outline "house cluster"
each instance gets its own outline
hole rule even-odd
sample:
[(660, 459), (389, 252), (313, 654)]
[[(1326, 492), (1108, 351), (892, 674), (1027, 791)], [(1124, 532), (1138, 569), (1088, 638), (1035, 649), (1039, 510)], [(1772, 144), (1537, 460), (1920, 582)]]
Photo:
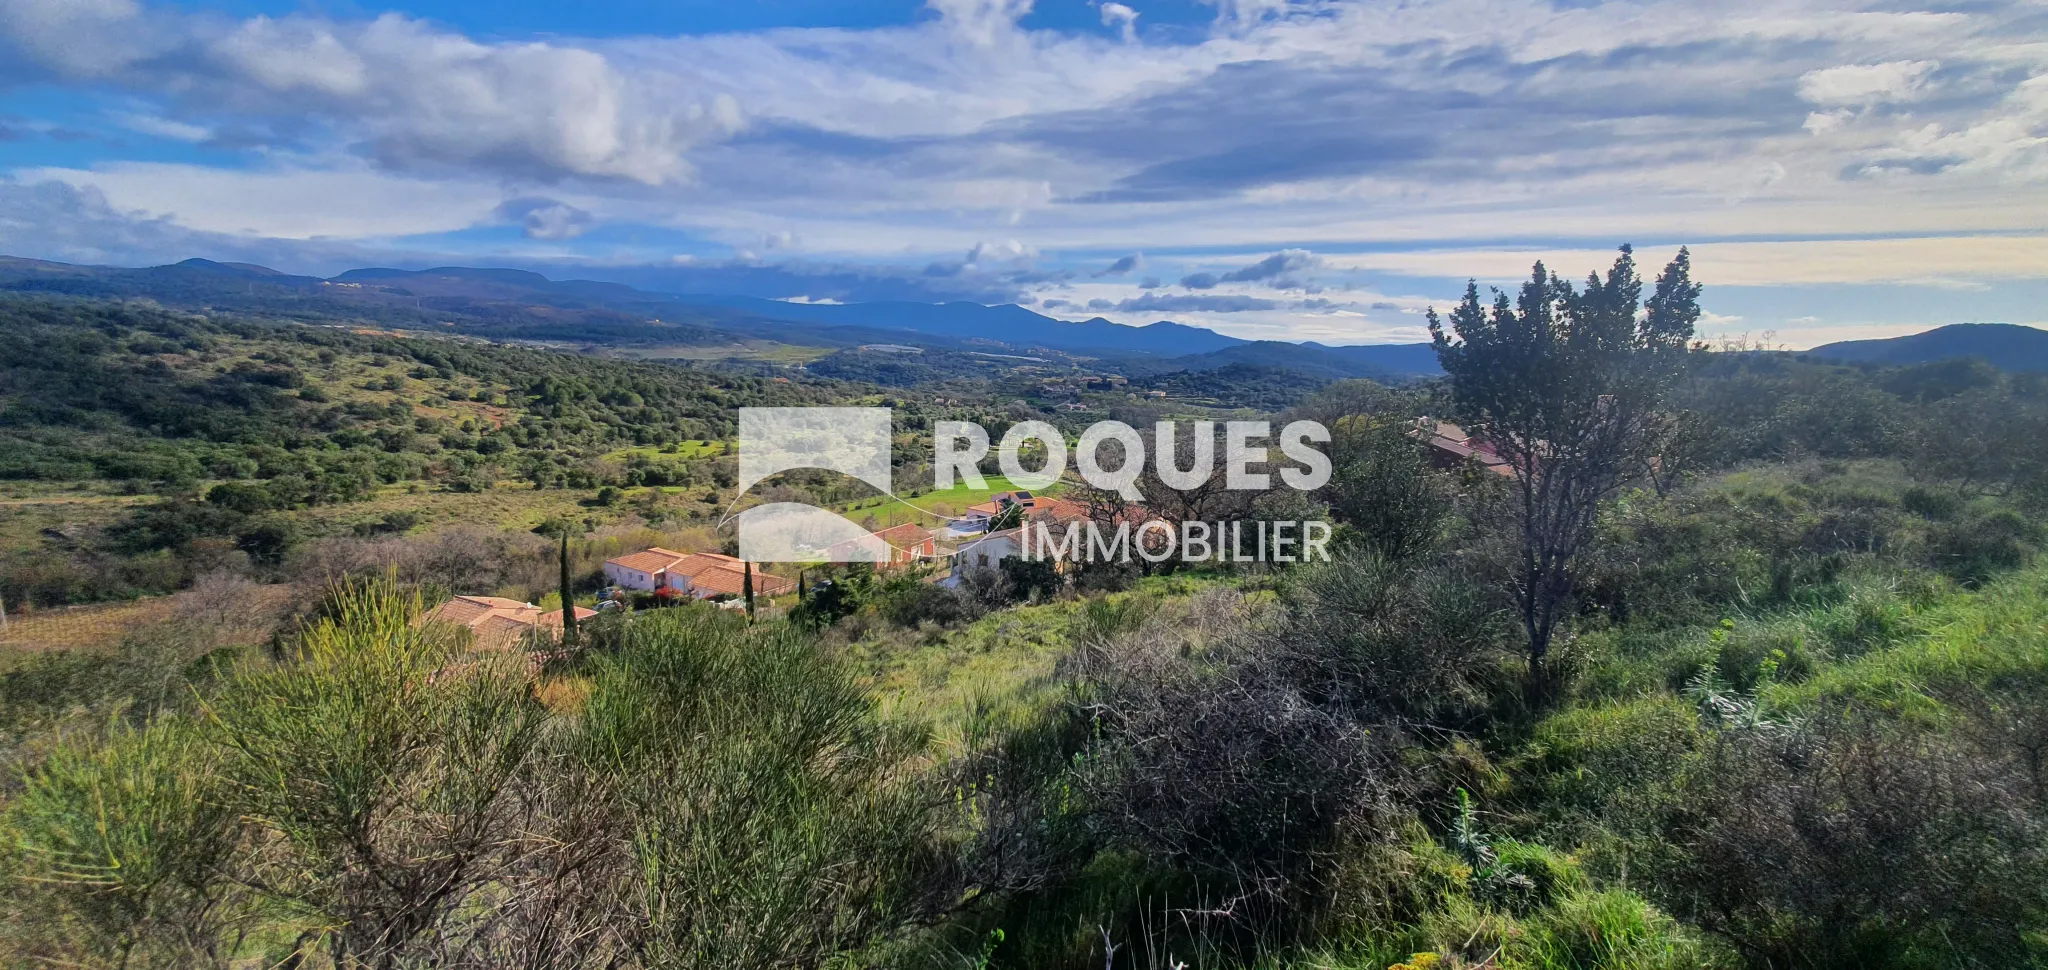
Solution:
[(1015, 506), (1021, 511), (1020, 519), (1030, 519), (1043, 513), (1058, 513), (1063, 519), (1085, 515), (1087, 509), (1079, 503), (1035, 495), (1031, 491), (1019, 490), (996, 494), (987, 502), (970, 506), (948, 523), (954, 532), (967, 533), (986, 531), (993, 522)]
[[(698, 599), (741, 595), (745, 589), (747, 564), (738, 558), (714, 553), (684, 553), (657, 546), (642, 551), (606, 560), (603, 569), (608, 582), (615, 587), (644, 591), (674, 590), (678, 594)], [(795, 591), (795, 581), (767, 574), (757, 567), (752, 570), (753, 589), (757, 597), (775, 597)]]
[(1079, 502), (1033, 495), (1026, 490), (997, 494), (990, 502), (970, 507), (955, 523), (954, 528), (971, 527), (963, 531), (985, 531), (990, 522), (1013, 506), (1022, 510), (1014, 525), (962, 541), (953, 555), (951, 573), (940, 582), (945, 585), (956, 585), (967, 570), (997, 567), (1002, 560), (1022, 556), (1027, 530), (1037, 522), (1061, 530), (1090, 516), (1088, 506)]
[[(530, 635), (538, 634), (550, 640), (560, 640), (564, 624), (561, 611), (544, 611), (532, 604), (501, 597), (483, 596), (455, 596), (421, 617), (420, 623), (445, 623), (471, 630), (474, 647), (492, 650), (509, 649), (523, 644)], [(596, 611), (574, 606), (575, 616), (579, 621), (597, 616)]]

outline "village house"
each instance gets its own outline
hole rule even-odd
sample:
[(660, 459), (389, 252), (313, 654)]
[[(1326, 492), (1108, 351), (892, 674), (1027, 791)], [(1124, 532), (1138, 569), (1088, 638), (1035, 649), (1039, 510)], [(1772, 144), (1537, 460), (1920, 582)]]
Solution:
[(961, 532), (984, 531), (993, 520), (1013, 505), (1021, 506), (1027, 516), (1040, 510), (1048, 508), (1059, 501), (1042, 496), (1034, 496), (1030, 491), (1019, 490), (994, 494), (989, 501), (968, 507), (948, 522), (951, 529)]
[[(518, 646), (536, 632), (551, 641), (559, 641), (563, 628), (562, 611), (544, 611), (532, 604), (501, 597), (483, 596), (456, 596), (423, 615), (417, 623), (445, 623), (471, 630), (473, 645), (481, 649), (502, 650)], [(575, 617), (580, 621), (597, 616), (596, 611), (574, 606)]]
[[(869, 539), (880, 539), (889, 549), (889, 557), (886, 562), (877, 562), (876, 566), (899, 566), (938, 558), (938, 543), (932, 532), (914, 523), (905, 523), (871, 533)], [(859, 547), (870, 544), (865, 540), (852, 540), (829, 547), (826, 557), (833, 561), (855, 561), (861, 559)]]
[[(745, 584), (746, 563), (738, 558), (714, 553), (684, 553), (659, 547), (652, 547), (643, 551), (609, 559), (603, 564), (607, 582), (622, 588), (644, 591), (667, 589), (698, 599), (742, 594)], [(756, 567), (752, 570), (755, 596), (774, 597), (794, 591), (794, 581), (768, 574)]]
[(1483, 438), (1470, 435), (1458, 425), (1424, 418), (1418, 420), (1410, 435), (1425, 444), (1435, 467), (1443, 469), (1453, 469), (1475, 465), (1489, 472), (1511, 478), (1517, 475), (1513, 466), (1499, 454), (1495, 446)]
[[(1041, 522), (1047, 526), (1050, 534), (1057, 537), (1064, 536), (1066, 529), (1089, 517), (1089, 509), (1085, 504), (1067, 500), (1039, 497), (1032, 499), (1028, 511), (1018, 525), (964, 541), (951, 556), (951, 572), (940, 585), (956, 586), (967, 569), (998, 568), (1002, 560), (1022, 556), (1025, 543), (1036, 538), (1035, 526)], [(1033, 530), (1028, 539), (1026, 530)]]

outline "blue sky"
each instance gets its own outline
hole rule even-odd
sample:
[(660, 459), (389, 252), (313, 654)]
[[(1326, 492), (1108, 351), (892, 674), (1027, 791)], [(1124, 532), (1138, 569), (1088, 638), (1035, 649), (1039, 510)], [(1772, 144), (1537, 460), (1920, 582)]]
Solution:
[(541, 3), (0, 0), (0, 254), (135, 266), (203, 255), (325, 275), (355, 266), (504, 265), (665, 289), (798, 299), (1017, 302), (1060, 317), (1182, 321), (1245, 337), (1364, 343), (1419, 339), (1422, 309), (1455, 298), (1467, 277), (1508, 284), (1538, 258), (1580, 277), (1630, 241), (1649, 263), (1691, 245), (1712, 334), (1768, 334), (1793, 347), (1969, 320), (2048, 323), (2048, 8), (2023, 0), (1936, 3), (1769, 0), (1747, 4), (1498, 0), (794, 0)]

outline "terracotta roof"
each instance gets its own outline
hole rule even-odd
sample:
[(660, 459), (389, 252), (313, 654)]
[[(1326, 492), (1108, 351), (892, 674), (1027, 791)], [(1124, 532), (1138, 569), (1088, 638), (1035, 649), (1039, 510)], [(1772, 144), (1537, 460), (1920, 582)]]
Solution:
[[(540, 613), (537, 622), (541, 626), (560, 631), (562, 627), (562, 612), (558, 610)], [(578, 606), (574, 608), (576, 618), (579, 622), (596, 617), (598, 613), (593, 609)]]
[(1089, 517), (1090, 510), (1086, 503), (1063, 499), (1049, 498), (1038, 499), (1033, 511), (1033, 520), (1049, 517), (1054, 521), (1064, 523)]
[[(557, 631), (562, 627), (560, 610), (545, 612), (532, 605), (501, 597), (456, 596), (422, 616), (418, 622), (442, 622), (466, 627), (474, 633), (474, 645), (487, 649), (501, 649), (516, 646), (523, 637), (538, 626)], [(580, 606), (575, 608), (578, 620), (596, 616), (595, 611)]]
[(678, 562), (689, 558), (689, 554), (655, 547), (642, 551), (606, 560), (606, 564), (646, 573), (651, 575), (669, 569)]
[(501, 614), (492, 614), (470, 627), (474, 634), (474, 645), (485, 649), (500, 650), (516, 646), (523, 637), (535, 627), (530, 623), (523, 623), (513, 617)]
[(1460, 459), (1476, 462), (1493, 473), (1512, 478), (1518, 474), (1512, 464), (1499, 455), (1497, 448), (1488, 440), (1472, 436), (1458, 425), (1446, 422), (1431, 422), (1426, 418), (1417, 421), (1410, 434), (1435, 450)]
[[(736, 595), (743, 593), (745, 580), (744, 569), (722, 564), (714, 568), (706, 568), (690, 578), (692, 587), (708, 591), (713, 594)], [(794, 588), (794, 581), (762, 572), (756, 568), (754, 575), (755, 595), (760, 596), (775, 596), (784, 594)]]
[(742, 569), (742, 560), (734, 557), (713, 553), (699, 553), (684, 556), (668, 568), (670, 573), (693, 578), (706, 570), (721, 569), (729, 569), (737, 571)]
[(930, 531), (915, 523), (905, 523), (875, 532), (873, 535), (898, 548), (918, 545), (932, 538)]
[(425, 619), (470, 627), (498, 611), (515, 611), (531, 609), (526, 603), (501, 597), (471, 596), (455, 596), (427, 614)]

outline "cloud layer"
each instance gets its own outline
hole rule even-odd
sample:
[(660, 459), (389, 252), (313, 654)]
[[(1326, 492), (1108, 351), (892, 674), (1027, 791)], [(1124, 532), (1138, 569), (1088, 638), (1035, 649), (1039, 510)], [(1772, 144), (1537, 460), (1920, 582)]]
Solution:
[[(0, 251), (174, 260), (196, 245), (271, 251), (308, 269), (350, 252), (414, 253), (655, 277), (683, 266), (697, 284), (791, 288), (782, 297), (834, 298), (880, 291), (1019, 301), (1139, 321), (1170, 312), (1255, 335), (1387, 337), (1413, 331), (1414, 311), (1458, 281), (1534, 251), (1605, 252), (1615, 243), (1698, 244), (1704, 274), (1722, 251), (1733, 286), (1792, 286), (1850, 281), (1945, 288), (1967, 307), (1972, 288), (2042, 280), (2031, 241), (2048, 225), (2048, 8), (2022, 0), (1965, 4), (1764, 0), (1735, 12), (1672, 0), (1621, 0), (1560, 6), (1539, 0), (1218, 0), (1213, 24), (1157, 24), (1142, 1), (1096, 4), (1100, 23), (1061, 31), (1024, 29), (1032, 0), (930, 0), (927, 15), (907, 24), (674, 36), (477, 38), (397, 12), (363, 20), (305, 14), (241, 17), (133, 0), (0, 0), (0, 92), (59, 91), (63, 118), (0, 105), (1, 136), (24, 159), (0, 187)], [(1882, 300), (1839, 321), (1878, 324)]]

